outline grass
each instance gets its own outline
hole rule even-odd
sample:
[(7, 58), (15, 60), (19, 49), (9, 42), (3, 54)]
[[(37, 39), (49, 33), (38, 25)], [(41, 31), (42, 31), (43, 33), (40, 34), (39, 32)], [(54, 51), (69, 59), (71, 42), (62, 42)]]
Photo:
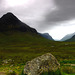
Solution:
[(61, 75), (61, 74), (60, 70), (56, 70), (58, 71), (53, 72), (55, 71), (44, 72), (40, 75)]
[(71, 66), (63, 66), (62, 69), (62, 71), (68, 74), (75, 74), (75, 68)]
[[(46, 53), (52, 53), (58, 60), (62, 65), (70, 63), (68, 64), (75, 64), (75, 42), (57, 42), (51, 41), (41, 37), (41, 36), (35, 34), (22, 32), (23, 33), (19, 32), (14, 32), (16, 33), (9, 34), (5, 33), (5, 34), (0, 33), (0, 71), (3, 72), (1, 71), (6, 72), (6, 71), (8, 72), (9, 70), (13, 70), (17, 73), (19, 74), (21, 70), (22, 71), (24, 67), (24, 66), (27, 61), (31, 60), (36, 57)], [(8, 60), (10, 59), (11, 61)]]

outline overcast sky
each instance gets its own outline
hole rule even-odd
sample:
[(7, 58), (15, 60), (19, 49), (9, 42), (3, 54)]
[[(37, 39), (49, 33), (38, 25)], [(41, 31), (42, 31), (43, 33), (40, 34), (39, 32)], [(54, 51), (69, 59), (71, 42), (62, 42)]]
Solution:
[(46, 32), (50, 34), (54, 39), (58, 40), (62, 38), (63, 37), (68, 34), (73, 33), (75, 32), (75, 0), (0, 0), (0, 17), (4, 14), (8, 12), (12, 12), (13, 13), (22, 21), (26, 23), (30, 26), (36, 28), (38, 32), (42, 32), (42, 33)]

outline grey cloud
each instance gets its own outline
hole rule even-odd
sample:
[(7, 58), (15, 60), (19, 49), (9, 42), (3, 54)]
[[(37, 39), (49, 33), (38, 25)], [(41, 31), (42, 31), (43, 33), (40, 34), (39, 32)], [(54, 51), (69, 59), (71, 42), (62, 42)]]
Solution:
[[(19, 18), (22, 19), (22, 21), (26, 22), (28, 24), (31, 26), (35, 27), (37, 30), (42, 31), (42, 30), (46, 30), (48, 28), (48, 23), (47, 23), (45, 15), (47, 15), (49, 12), (53, 11), (51, 9), (56, 6), (54, 5), (55, 3), (53, 2), (53, 0), (42, 0), (41, 1), (39, 0), (34, 3), (33, 5), (30, 6), (31, 7), (25, 8), (25, 6), (22, 6), (21, 8), (20, 7), (15, 7), (15, 9), (14, 8), (11, 8), (11, 11), (13, 11)], [(50, 22), (49, 24), (51, 24)], [(52, 4), (51, 1), (52, 1)], [(22, 7), (23, 7), (23, 8)], [(18, 9), (19, 8), (19, 9)], [(20, 10), (21, 10), (21, 11)], [(19, 12), (20, 11), (20, 12)]]
[(31, 5), (26, 7), (25, 5), (13, 7), (13, 8), (8, 6), (8, 8), (5, 8), (5, 1), (4, 0), (0, 0), (0, 16), (5, 13), (9, 11), (13, 12), (18, 18), (19, 16), (19, 20), (20, 19), (24, 22), (25, 22), (31, 26), (35, 27), (38, 31), (43, 31), (51, 28), (57, 25), (57, 23), (60, 23), (68, 20), (75, 19), (75, 0), (36, 0), (34, 4)]
[[(58, 9), (57, 10), (52, 12), (53, 13), (49, 13), (45, 15), (45, 20), (39, 24), (42, 24), (40, 25), (39, 25), (40, 31), (41, 29), (41, 27), (43, 27), (42, 30), (46, 30), (44, 29), (48, 28), (46, 29), (51, 28), (58, 25), (60, 23), (64, 23), (62, 22), (70, 20), (75, 19), (75, 0), (55, 0), (56, 5)], [(49, 11), (48, 10), (48, 12), (49, 12)]]
[(74, 19), (75, 17), (75, 0), (55, 0), (56, 3), (58, 7), (58, 11), (56, 11), (46, 15), (46, 23), (51, 22), (55, 23), (56, 22), (61, 22), (67, 20)]
[(63, 7), (68, 8), (69, 8), (73, 7), (71, 8), (75, 7), (75, 0), (55, 0), (56, 4), (61, 8), (65, 8)]
[(6, 5), (5, 0), (0, 0), (0, 17), (4, 14), (8, 12), (9, 9), (8, 9)]

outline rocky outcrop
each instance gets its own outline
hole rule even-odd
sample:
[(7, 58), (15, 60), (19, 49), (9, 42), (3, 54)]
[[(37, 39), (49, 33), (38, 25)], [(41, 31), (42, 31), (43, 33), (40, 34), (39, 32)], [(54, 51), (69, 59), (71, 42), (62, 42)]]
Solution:
[(24, 69), (24, 74), (31, 75), (40, 75), (42, 72), (55, 71), (59, 68), (60, 68), (60, 65), (57, 60), (52, 54), (48, 53), (46, 54), (45, 54), (36, 58), (31, 61), (28, 61), (25, 66)]

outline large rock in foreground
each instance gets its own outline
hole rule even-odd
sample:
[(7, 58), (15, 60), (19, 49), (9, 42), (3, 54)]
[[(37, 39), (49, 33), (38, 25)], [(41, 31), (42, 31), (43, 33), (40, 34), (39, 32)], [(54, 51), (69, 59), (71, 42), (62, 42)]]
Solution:
[(60, 65), (57, 60), (52, 54), (48, 53), (46, 54), (45, 54), (36, 58), (31, 61), (28, 61), (25, 66), (24, 69), (24, 74), (31, 75), (40, 75), (42, 72), (55, 71), (59, 68), (60, 68)]

